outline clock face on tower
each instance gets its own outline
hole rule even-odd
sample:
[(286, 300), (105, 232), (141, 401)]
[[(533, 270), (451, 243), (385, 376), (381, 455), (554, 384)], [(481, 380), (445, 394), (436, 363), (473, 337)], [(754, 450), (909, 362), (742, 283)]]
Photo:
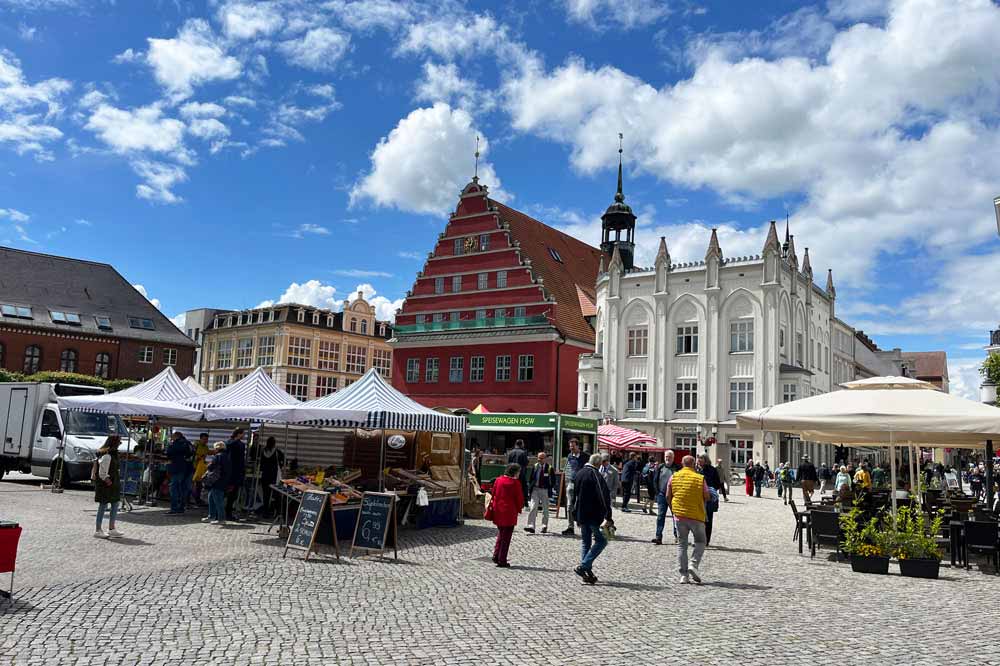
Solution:
[(466, 253), (471, 252), (478, 251), (479, 247), (478, 237), (473, 236), (465, 239), (464, 246)]

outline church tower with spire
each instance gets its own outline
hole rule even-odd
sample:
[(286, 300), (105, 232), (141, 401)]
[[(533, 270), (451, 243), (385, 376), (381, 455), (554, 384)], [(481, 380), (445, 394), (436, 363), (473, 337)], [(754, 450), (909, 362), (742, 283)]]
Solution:
[(634, 265), (634, 254), (635, 246), (634, 237), (636, 218), (630, 206), (625, 203), (622, 180), (622, 147), (621, 143), (623, 135), (619, 132), (619, 159), (617, 189), (613, 202), (602, 216), (602, 237), (601, 250), (611, 256), (617, 248), (625, 271), (632, 269)]

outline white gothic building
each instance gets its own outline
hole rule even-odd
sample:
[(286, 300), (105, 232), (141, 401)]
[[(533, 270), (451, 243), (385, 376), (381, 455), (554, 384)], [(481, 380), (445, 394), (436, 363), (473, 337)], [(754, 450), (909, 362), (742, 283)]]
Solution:
[[(856, 331), (835, 317), (836, 294), (831, 270), (827, 272), (825, 289), (814, 284), (809, 252), (806, 248), (800, 267), (793, 237), (786, 228), (785, 243), (780, 243), (773, 220), (760, 255), (726, 258), (713, 229), (703, 262), (673, 263), (662, 237), (653, 268), (633, 267), (635, 217), (624, 201), (619, 178), (619, 192), (603, 218), (603, 250), (613, 257), (606, 269), (602, 265), (597, 282), (596, 351), (580, 359), (578, 390), (579, 414), (604, 419), (651, 434), (666, 448), (703, 451), (741, 468), (747, 458), (768, 460), (772, 466), (787, 459), (795, 463), (807, 452), (817, 464), (835, 460), (832, 446), (737, 427), (733, 413), (827, 392), (858, 375), (855, 361)], [(899, 366), (880, 352), (881, 372), (899, 374)]]

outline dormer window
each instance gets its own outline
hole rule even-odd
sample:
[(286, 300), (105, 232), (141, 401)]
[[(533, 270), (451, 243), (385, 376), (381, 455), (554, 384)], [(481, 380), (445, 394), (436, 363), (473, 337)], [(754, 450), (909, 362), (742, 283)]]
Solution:
[(297, 313), (297, 321), (300, 322), (304, 322), (305, 320), (305, 311), (303, 310), (298, 310)]
[(129, 326), (132, 328), (147, 330), (155, 330), (154, 324), (152, 320), (148, 318), (128, 317)]
[(367, 320), (362, 320), (361, 323), (361, 334), (366, 335), (368, 331), (368, 327)]
[(350, 332), (356, 332), (357, 330), (357, 319), (353, 318), (350, 319), (349, 328)]
[(32, 311), (30, 307), (9, 305), (5, 304), (0, 306), (0, 314), (6, 317), (11, 317), (27, 319), (32, 319)]
[(334, 319), (333, 315), (328, 315), (327, 318), (327, 322), (326, 324), (328, 328), (332, 328), (334, 325)]
[(557, 250), (549, 246), (547, 249), (551, 257), (556, 261), (563, 264), (563, 260)]
[(320, 315), (318, 312), (314, 312), (312, 318), (312, 323), (315, 325), (319, 325), (320, 321)]
[(102, 330), (111, 330), (112, 326), (110, 317), (97, 315), (99, 316), (95, 316), (95, 321), (98, 328)]

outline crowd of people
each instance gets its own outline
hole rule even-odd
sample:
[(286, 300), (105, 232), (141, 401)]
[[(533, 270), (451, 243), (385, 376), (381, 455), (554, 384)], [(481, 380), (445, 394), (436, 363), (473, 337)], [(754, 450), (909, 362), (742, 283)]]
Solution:
[[(597, 583), (594, 564), (616, 532), (612, 508), (621, 493), (620, 511), (628, 513), (634, 499), (640, 505), (643, 513), (656, 515), (654, 544), (662, 545), (667, 516), (671, 515), (672, 529), (678, 550), (678, 567), (681, 583), (702, 583), (702, 576), (699, 569), (705, 549), (711, 541), (714, 514), (719, 510), (719, 500), (728, 501), (728, 490), (718, 470), (707, 455), (685, 455), (677, 465), (673, 451), (667, 450), (661, 459), (633, 452), (617, 465), (607, 453), (588, 454), (581, 450), (578, 439), (571, 439), (564, 472), (567, 509), (567, 526), (560, 534), (574, 537), (579, 527), (581, 543), (580, 562), (573, 570), (588, 585)], [(508, 553), (520, 513), (527, 507), (528, 513), (524, 532), (536, 533), (538, 514), (542, 513), (541, 532), (548, 532), (552, 495), (559, 492), (555, 471), (545, 452), (539, 452), (530, 467), (523, 441), (518, 440), (508, 454), (506, 472), (494, 481), (486, 516), (498, 529), (492, 558), (497, 567), (509, 568)]]
[[(179, 516), (193, 510), (208, 510), (202, 522), (220, 526), (243, 520), (237, 509), (237, 501), (245, 485), (247, 457), (244, 428), (235, 428), (228, 441), (209, 444), (209, 433), (201, 433), (196, 442), (191, 443), (181, 431), (174, 431), (165, 452), (169, 479), (170, 509), (166, 515)], [(124, 535), (115, 528), (121, 500), (120, 460), (119, 455), (120, 437), (111, 434), (99, 452), (91, 475), (95, 490), (95, 500), (98, 504), (95, 538), (120, 538)], [(278, 449), (274, 437), (268, 437), (259, 455), (260, 484), (263, 502), (256, 512), (264, 518), (273, 515), (275, 500), (270, 486), (279, 480), (284, 460), (283, 452)], [(103, 531), (103, 520), (105, 512), (109, 514), (108, 531)], [(257, 453), (253, 452), (252, 458), (258, 458)]]

